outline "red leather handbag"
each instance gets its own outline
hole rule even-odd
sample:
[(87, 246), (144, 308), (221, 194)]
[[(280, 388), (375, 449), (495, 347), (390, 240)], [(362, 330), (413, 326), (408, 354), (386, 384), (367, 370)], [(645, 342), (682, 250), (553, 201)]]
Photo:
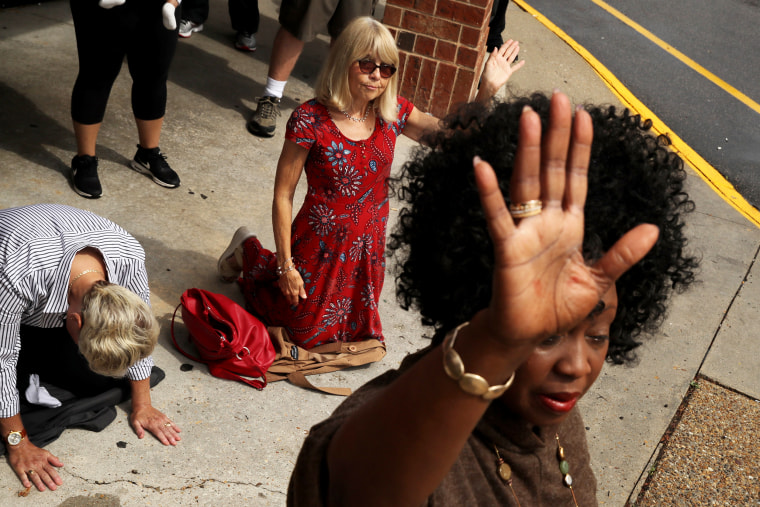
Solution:
[[(266, 328), (262, 322), (228, 297), (201, 289), (191, 288), (183, 293), (173, 315), (171, 333), (175, 347), (183, 354), (194, 361), (206, 363), (211, 374), (216, 377), (244, 382), (258, 389), (263, 389), (267, 383), (265, 375), (275, 358), (275, 350)], [(178, 308), (182, 308), (181, 315), (190, 337), (200, 356), (196, 357), (183, 350), (177, 342), (174, 331), (174, 322)]]

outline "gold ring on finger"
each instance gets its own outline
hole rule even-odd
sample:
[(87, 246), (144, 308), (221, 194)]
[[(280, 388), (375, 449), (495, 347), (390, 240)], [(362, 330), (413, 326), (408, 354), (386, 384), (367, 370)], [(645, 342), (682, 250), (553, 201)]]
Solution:
[(33, 470), (29, 470), (27, 473), (27, 475), (34, 475), (36, 472)]
[(538, 215), (542, 212), (543, 206), (542, 200), (535, 199), (520, 203), (514, 204), (510, 202), (509, 209), (510, 214), (514, 218), (525, 218)]
[(171, 427), (172, 425), (172, 423), (170, 422), (168, 422), (163, 425), (166, 427)]

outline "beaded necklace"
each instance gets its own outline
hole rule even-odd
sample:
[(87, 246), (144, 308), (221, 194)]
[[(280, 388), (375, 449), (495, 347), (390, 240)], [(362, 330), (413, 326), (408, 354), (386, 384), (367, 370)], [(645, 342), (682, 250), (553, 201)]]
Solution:
[[(569, 472), (569, 464), (566, 459), (564, 449), (560, 444), (558, 434), (554, 434), (557, 442), (557, 456), (560, 470), (563, 476), (563, 484), (568, 487), (572, 495), (575, 507), (579, 507), (577, 501), (572, 484), (572, 478)], [(493, 443), (497, 459), (497, 470), (500, 477), (507, 483), (518, 506), (521, 507), (519, 500), (512, 486), (512, 474), (511, 467), (501, 457), (498, 448)]]
[(370, 110), (370, 104), (368, 104), (366, 108), (364, 116), (361, 118), (356, 118), (354, 117), (344, 110), (340, 110), (340, 111), (345, 117), (354, 122), (359, 123), (364, 123), (368, 117)]

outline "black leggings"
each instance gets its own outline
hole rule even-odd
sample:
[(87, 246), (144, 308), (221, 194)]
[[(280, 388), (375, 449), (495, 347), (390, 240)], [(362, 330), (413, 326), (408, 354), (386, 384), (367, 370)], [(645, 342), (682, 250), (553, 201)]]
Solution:
[(75, 28), (79, 61), (79, 72), (72, 94), (71, 112), (73, 121), (86, 125), (90, 125), (102, 122), (112, 86), (120, 71), (125, 55), (133, 82), (131, 95), (132, 109), (135, 117), (142, 120), (154, 120), (164, 117), (166, 104), (168, 71), (177, 45), (177, 30), (167, 30), (162, 24), (162, 8), (165, 0), (127, 0), (125, 4), (109, 9), (100, 8), (97, 0), (71, 0), (70, 5)]

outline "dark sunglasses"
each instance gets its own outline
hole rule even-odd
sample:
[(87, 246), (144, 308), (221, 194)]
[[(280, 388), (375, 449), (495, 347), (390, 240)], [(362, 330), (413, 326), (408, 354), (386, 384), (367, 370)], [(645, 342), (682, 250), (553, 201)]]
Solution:
[(373, 61), (368, 59), (364, 59), (356, 61), (357, 62), (362, 73), (367, 74), (372, 74), (376, 69), (380, 69), (380, 76), (383, 78), (390, 78), (397, 70), (395, 66), (391, 64), (387, 64), (383, 63), (379, 65)]

